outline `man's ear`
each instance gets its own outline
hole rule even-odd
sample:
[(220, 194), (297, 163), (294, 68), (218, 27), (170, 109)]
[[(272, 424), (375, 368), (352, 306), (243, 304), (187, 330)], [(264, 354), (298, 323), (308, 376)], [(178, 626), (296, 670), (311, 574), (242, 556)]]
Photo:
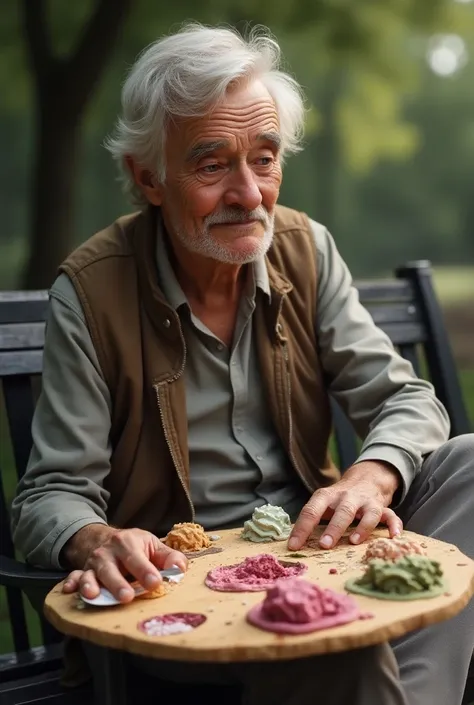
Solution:
[(125, 156), (125, 163), (135, 183), (140, 189), (146, 198), (152, 205), (161, 206), (162, 202), (162, 191), (161, 187), (156, 176), (152, 174), (149, 170), (141, 166), (130, 156)]

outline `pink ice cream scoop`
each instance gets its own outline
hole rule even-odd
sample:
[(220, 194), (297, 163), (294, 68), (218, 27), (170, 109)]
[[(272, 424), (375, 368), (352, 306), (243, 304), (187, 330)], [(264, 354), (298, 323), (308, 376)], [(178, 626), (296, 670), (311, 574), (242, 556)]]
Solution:
[(257, 556), (249, 557), (239, 564), (219, 566), (208, 572), (204, 583), (212, 589), (219, 591), (263, 591), (272, 587), (277, 580), (288, 579), (302, 574), (308, 569), (304, 563), (283, 561), (270, 554), (258, 554)]
[(267, 592), (265, 600), (251, 609), (247, 616), (248, 621), (252, 624), (263, 629), (280, 633), (300, 634), (341, 625), (360, 618), (360, 611), (352, 597), (334, 592), (333, 590), (321, 588), (317, 585), (302, 579), (291, 578), (284, 580), (280, 580), (271, 588)]

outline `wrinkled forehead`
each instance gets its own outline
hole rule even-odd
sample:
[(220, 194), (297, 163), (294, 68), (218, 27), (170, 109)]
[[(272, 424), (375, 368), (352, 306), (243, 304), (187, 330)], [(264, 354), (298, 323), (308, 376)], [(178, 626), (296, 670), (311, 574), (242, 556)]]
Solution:
[(175, 119), (169, 128), (167, 135), (167, 151), (170, 158), (179, 153), (188, 161), (200, 157), (214, 145), (214, 149), (245, 150), (251, 149), (266, 141), (273, 150), (278, 151), (280, 144), (280, 129), (277, 109), (273, 98), (262, 83), (256, 81), (248, 85), (236, 87), (228, 91), (225, 97), (204, 116)]

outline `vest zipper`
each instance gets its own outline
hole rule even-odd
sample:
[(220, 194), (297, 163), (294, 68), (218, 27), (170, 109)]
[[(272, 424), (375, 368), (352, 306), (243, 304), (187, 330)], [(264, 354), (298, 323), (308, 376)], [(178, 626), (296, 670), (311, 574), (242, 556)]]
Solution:
[(178, 327), (183, 347), (183, 361), (181, 367), (175, 375), (160, 384), (154, 384), (153, 388), (155, 392), (159, 412), (164, 432), (166, 442), (179, 479), (191, 510), (192, 522), (195, 522), (195, 510), (190, 493), (179, 469), (178, 468), (178, 461), (175, 452), (169, 439), (167, 428), (165, 423), (164, 416), (160, 399), (160, 386), (174, 382), (180, 378), (184, 371), (186, 362), (187, 352), (186, 344), (180, 323), (178, 322)]
[(291, 407), (291, 379), (289, 369), (289, 358), (286, 340), (280, 337), (280, 341), (283, 351), (283, 355), (285, 362), (285, 366), (287, 382), (288, 394), (288, 448), (290, 459), (297, 473), (308, 491), (312, 494), (315, 490), (310, 485), (301, 470), (292, 449), (293, 443), (293, 423)]

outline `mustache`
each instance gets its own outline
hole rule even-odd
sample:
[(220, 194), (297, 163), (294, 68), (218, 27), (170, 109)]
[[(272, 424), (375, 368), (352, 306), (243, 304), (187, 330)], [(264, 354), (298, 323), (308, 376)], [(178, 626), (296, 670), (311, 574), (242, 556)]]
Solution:
[(262, 206), (260, 206), (250, 211), (245, 209), (233, 207), (225, 208), (217, 212), (212, 213), (204, 218), (204, 226), (207, 227), (220, 224), (244, 223), (255, 220), (263, 222), (267, 226), (270, 220), (268, 211)]

